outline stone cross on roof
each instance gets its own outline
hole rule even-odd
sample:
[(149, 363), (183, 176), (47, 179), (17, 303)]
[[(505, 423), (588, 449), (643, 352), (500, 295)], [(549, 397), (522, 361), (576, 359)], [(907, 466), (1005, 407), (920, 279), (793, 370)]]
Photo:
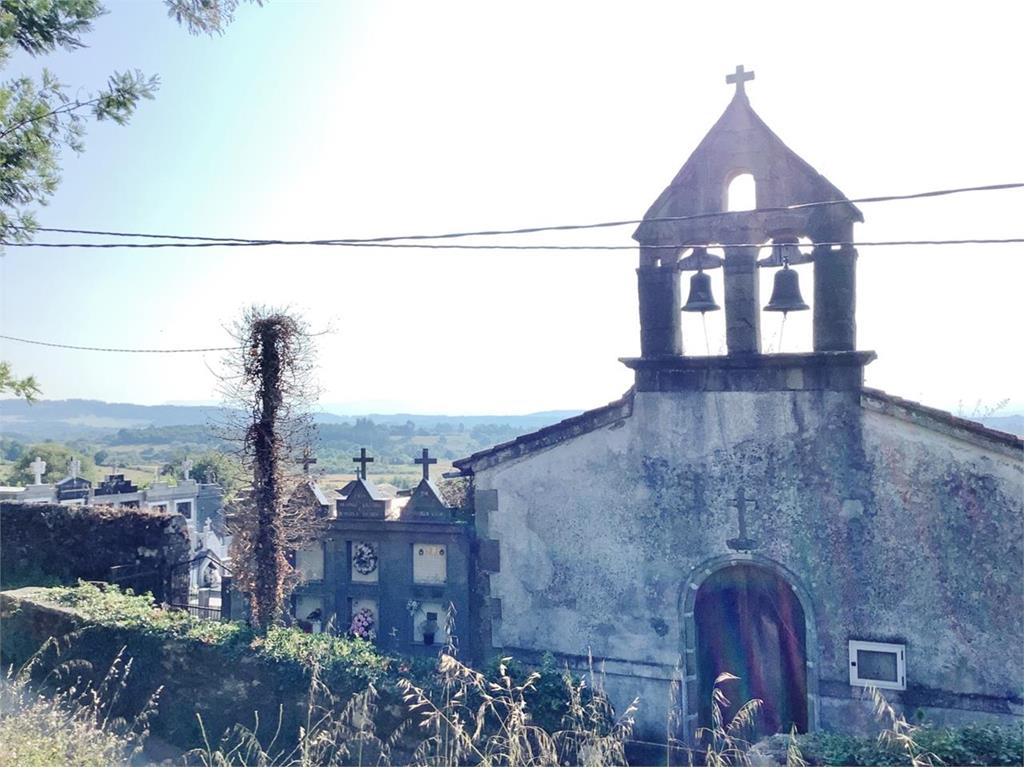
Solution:
[(438, 462), (436, 458), (429, 458), (429, 451), (427, 448), (423, 448), (421, 458), (415, 458), (414, 463), (422, 466), (423, 479), (429, 480), (429, 466)]
[(47, 466), (46, 462), (42, 460), (38, 455), (29, 465), (29, 467), (32, 471), (34, 475), (34, 485), (42, 485), (42, 475), (46, 472)]
[(303, 469), (305, 475), (309, 476), (310, 473), (309, 466), (318, 463), (317, 458), (313, 457), (312, 453), (308, 447), (303, 449), (302, 461)]
[(69, 473), (72, 478), (78, 478), (79, 474), (81, 470), (81, 461), (75, 457), (72, 457), (68, 462), (68, 469)]
[(361, 448), (359, 456), (352, 459), (355, 463), (360, 463), (360, 468), (358, 474), (361, 478), (366, 479), (367, 477), (367, 473), (366, 468), (368, 463), (373, 462), (375, 459), (371, 457), (367, 457), (367, 453), (366, 448)]
[(190, 472), (194, 465), (191, 459), (185, 459), (182, 463), (181, 467), (183, 472), (184, 479), (189, 481), (190, 477)]
[(734, 73), (726, 76), (726, 80), (727, 84), (735, 84), (737, 89), (736, 93), (745, 95), (745, 82), (755, 80), (755, 75), (754, 71), (746, 72), (743, 65), (738, 65)]

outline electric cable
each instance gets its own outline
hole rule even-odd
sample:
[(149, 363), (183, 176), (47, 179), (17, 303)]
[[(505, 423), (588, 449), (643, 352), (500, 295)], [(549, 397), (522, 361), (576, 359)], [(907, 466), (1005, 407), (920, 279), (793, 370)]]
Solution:
[[(178, 249), (224, 247), (301, 246), (325, 246), (329, 247), (458, 250), (573, 251), (621, 251), (638, 249), (678, 250), (693, 247), (693, 244), (627, 245), (564, 245), (474, 244), (445, 244), (410, 242), (276, 241), (173, 242), (144, 243), (134, 242), (93, 243), (59, 242), (16, 242), (0, 241), (0, 247), (111, 249), (121, 248), (132, 249)], [(919, 246), (958, 245), (1024, 244), (1024, 237), (1010, 238), (977, 238), (934, 240), (840, 241), (814, 243), (795, 243), (799, 245), (829, 247)], [(768, 247), (770, 242), (711, 244), (707, 247)]]
[(4, 335), (0, 335), (0, 339), (16, 342), (47, 347), (84, 351), (127, 353), (193, 353), (227, 351), (236, 351), (242, 347), (221, 347), (162, 349), (132, 348), (119, 348), (84, 346), (80, 346), (35, 340)]
[[(1024, 182), (1009, 183), (951, 188), (896, 195), (881, 195), (851, 199), (828, 200), (783, 206), (757, 208), (745, 211), (725, 211), (677, 216), (663, 216), (582, 224), (571, 224), (502, 229), (362, 238), (336, 238), (309, 240), (217, 237), (47, 227), (25, 228), (21, 230), (120, 237), (136, 237), (154, 239), (188, 240), (209, 243), (257, 245), (286, 245), (361, 244), (391, 242), (407, 240), (428, 240), (538, 233), (543, 232), (589, 230), (647, 223), (678, 222), (750, 214), (795, 211), (809, 208), (838, 205), (863, 204), (931, 198), (966, 193), (990, 191), (1001, 191), (1024, 188)], [(20, 243), (3, 243), (14, 247)]]

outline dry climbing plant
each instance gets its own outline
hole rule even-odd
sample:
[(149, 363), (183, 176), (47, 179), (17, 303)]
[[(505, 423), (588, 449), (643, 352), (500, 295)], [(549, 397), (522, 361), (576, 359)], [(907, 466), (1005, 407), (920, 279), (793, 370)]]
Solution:
[(235, 435), (239, 456), (251, 479), (246, 493), (236, 503), (228, 521), (233, 537), (232, 559), (236, 586), (249, 597), (251, 622), (264, 630), (282, 617), (285, 598), (297, 580), (287, 555), (315, 538), (322, 522), (316, 505), (290, 502), (300, 479), (295, 466), (314, 438), (314, 428), (308, 408), (315, 399), (311, 335), (302, 320), (283, 311), (254, 307), (249, 309), (233, 330), (239, 345), (236, 355), (226, 361), (232, 374), (222, 378), (225, 400), (234, 421), (226, 431)]

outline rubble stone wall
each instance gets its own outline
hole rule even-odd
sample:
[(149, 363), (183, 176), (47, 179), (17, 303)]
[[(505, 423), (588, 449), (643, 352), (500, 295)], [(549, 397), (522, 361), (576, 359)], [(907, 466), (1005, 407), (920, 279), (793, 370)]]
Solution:
[(161, 600), (167, 599), (172, 566), (187, 561), (190, 553), (185, 520), (180, 515), (148, 510), (3, 502), (0, 506), (0, 583), (4, 589), (27, 585), (74, 584), (78, 579), (116, 582), (139, 593), (148, 591)]

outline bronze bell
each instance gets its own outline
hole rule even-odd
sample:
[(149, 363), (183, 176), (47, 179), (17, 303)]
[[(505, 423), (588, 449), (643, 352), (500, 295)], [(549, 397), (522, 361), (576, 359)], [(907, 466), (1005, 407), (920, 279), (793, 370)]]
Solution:
[(709, 275), (700, 270), (691, 277), (689, 294), (686, 303), (681, 310), (685, 312), (700, 312), (715, 311), (720, 309), (713, 297), (711, 286), (711, 279)]
[(772, 295), (764, 311), (779, 311), (783, 312), (808, 310), (809, 306), (803, 301), (800, 291), (797, 272), (789, 268), (787, 262), (780, 271), (776, 271)]

